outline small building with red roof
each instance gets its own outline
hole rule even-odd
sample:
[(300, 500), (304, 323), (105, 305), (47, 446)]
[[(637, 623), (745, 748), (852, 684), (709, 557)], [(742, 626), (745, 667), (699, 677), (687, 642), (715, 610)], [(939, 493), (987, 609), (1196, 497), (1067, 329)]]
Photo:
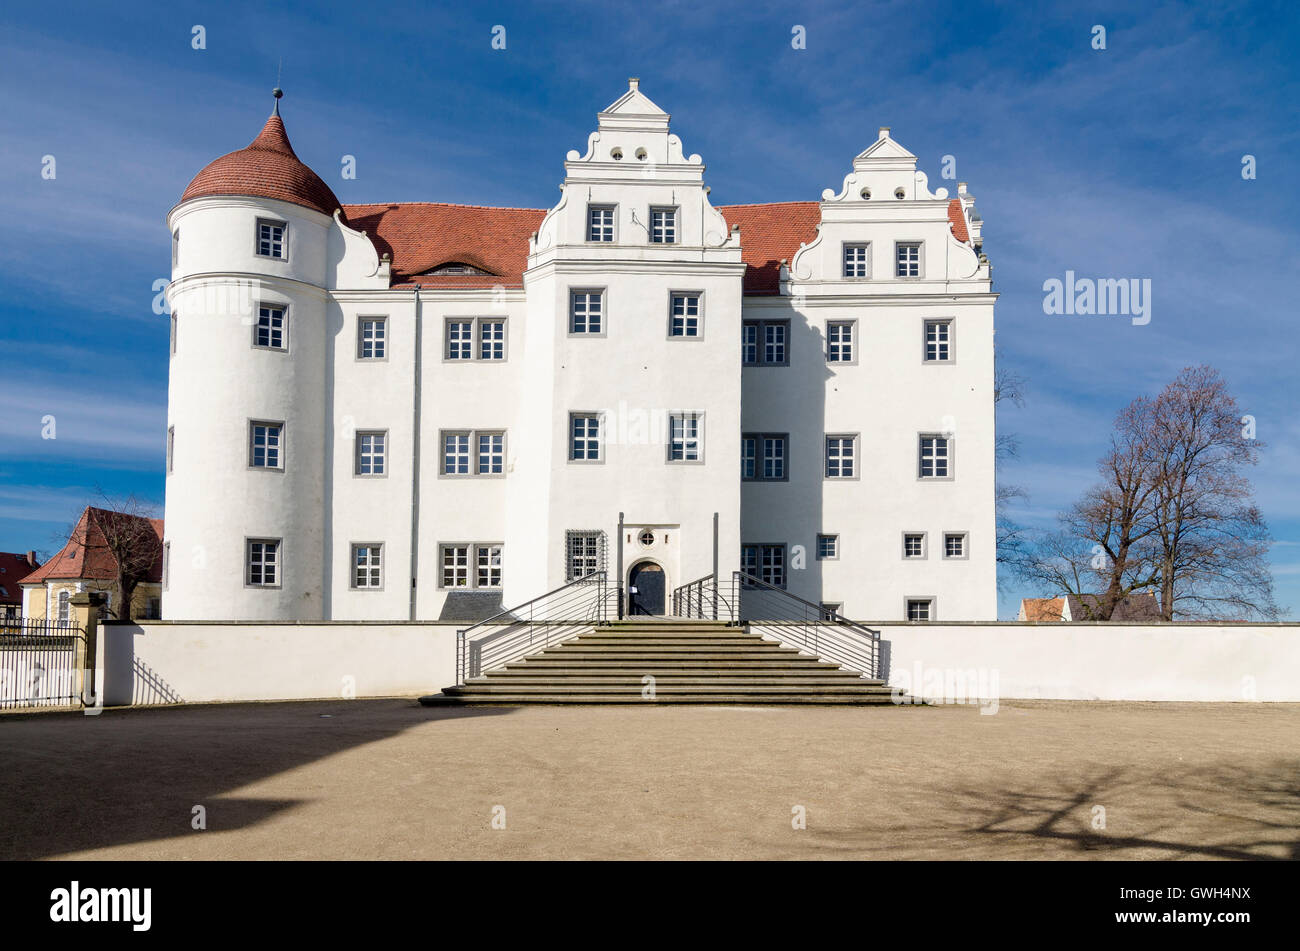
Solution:
[(164, 613), (168, 619), (416, 619), (484, 617), (602, 569), (623, 587), (629, 612), (663, 614), (674, 588), (713, 572), (742, 571), (806, 600), (867, 621), (995, 619), (993, 293), (979, 215), (967, 187), (933, 188), (914, 156), (881, 127), (833, 186), (799, 200), (716, 204), (703, 159), (670, 130), (670, 117), (633, 80), (563, 160), (559, 198), (525, 209), (421, 200), (344, 203), (291, 146), (279, 102), (251, 143), (202, 167), (168, 215), (172, 252)]
[(161, 618), (161, 587), (163, 571), (163, 521), (95, 507), (86, 507), (64, 546), (46, 562), (26, 575), (21, 582), (23, 617), (32, 620), (69, 621), (72, 617), (70, 602), (73, 595), (84, 592), (98, 592), (106, 595), (105, 615), (120, 618), (122, 597), (119, 581), (119, 558), (126, 561), (132, 574), (139, 579), (133, 595), (132, 618)]

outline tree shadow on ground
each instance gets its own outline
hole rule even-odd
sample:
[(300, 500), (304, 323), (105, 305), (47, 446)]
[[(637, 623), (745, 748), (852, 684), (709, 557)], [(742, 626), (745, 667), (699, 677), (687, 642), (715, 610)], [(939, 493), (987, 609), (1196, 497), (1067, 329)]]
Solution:
[(392, 699), (193, 706), (176, 708), (106, 710), (98, 716), (75, 714), (7, 715), (0, 719), (0, 761), (6, 773), (0, 788), (0, 860), (35, 859), (193, 834), (194, 806), (203, 806), (208, 834), (251, 827), (295, 807), (305, 800), (263, 799), (228, 795), (245, 786), (430, 722), (450, 725), (467, 718), (508, 715), (514, 708), (422, 708), (413, 700)]

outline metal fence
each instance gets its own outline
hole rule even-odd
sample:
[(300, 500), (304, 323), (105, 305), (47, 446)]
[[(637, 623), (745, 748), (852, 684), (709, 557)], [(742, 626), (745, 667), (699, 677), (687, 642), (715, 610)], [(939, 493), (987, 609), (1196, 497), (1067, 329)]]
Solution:
[(82, 673), (77, 664), (79, 649), (84, 643), (85, 633), (68, 620), (8, 618), (0, 621), (0, 708), (76, 706), (81, 704)]

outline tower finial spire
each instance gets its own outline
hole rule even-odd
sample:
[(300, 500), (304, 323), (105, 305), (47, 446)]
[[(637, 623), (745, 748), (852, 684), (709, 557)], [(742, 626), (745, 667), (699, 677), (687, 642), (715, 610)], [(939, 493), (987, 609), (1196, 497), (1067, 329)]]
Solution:
[(275, 100), (272, 116), (279, 116), (279, 101), (283, 96), (283, 90), (277, 85), (273, 90), (273, 96)]

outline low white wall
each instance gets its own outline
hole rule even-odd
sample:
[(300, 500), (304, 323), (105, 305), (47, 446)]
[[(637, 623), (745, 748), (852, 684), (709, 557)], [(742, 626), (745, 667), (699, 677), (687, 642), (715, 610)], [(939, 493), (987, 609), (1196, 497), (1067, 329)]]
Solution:
[(977, 687), (969, 695), (1014, 698), (1162, 701), (1300, 701), (1300, 624), (1219, 624), (1013, 623), (985, 624), (875, 624), (883, 639), (884, 670), (891, 685), (903, 687), (914, 695), (938, 699), (944, 692), (944, 677)]
[(371, 623), (145, 622), (134, 624), (101, 625), (99, 659), (103, 672), (105, 705), (187, 702), (238, 701), (332, 698), (395, 696), (435, 693), (455, 682), (455, 625), (424, 623)]

